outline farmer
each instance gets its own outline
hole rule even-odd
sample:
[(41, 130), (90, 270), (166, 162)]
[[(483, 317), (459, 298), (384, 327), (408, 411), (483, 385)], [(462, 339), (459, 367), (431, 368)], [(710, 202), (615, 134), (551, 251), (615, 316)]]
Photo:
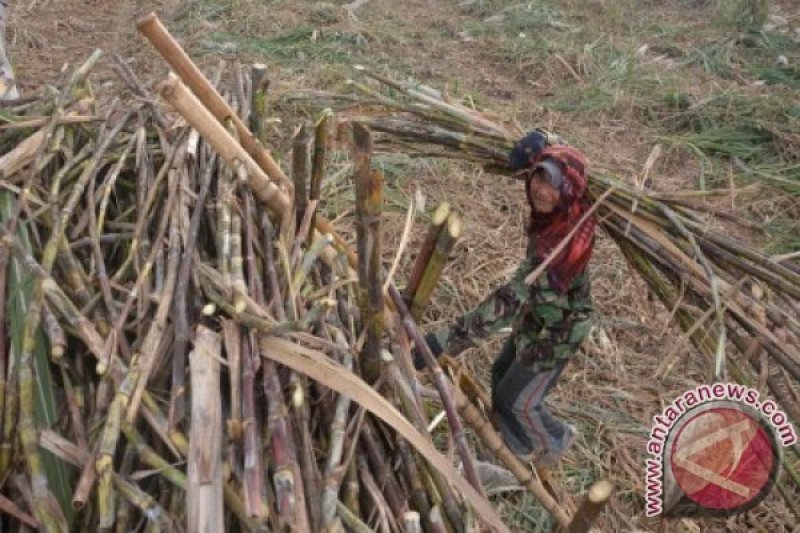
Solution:
[[(547, 146), (546, 135), (535, 130), (517, 142), (510, 155), (510, 164), (524, 173), (526, 194), (531, 213), (526, 230), (529, 237), (526, 256), (510, 283), (499, 288), (472, 311), (463, 316), (448, 328), (426, 335), (426, 341), (435, 356), (445, 353), (455, 355), (476, 344), (476, 340), (507, 327), (513, 328), (492, 367), (492, 418), (510, 449), (519, 456), (533, 460), (541, 467), (553, 466), (576, 438), (575, 428), (554, 417), (544, 404), (545, 397), (558, 379), (568, 361), (578, 350), (591, 328), (592, 305), (587, 265), (593, 249), (596, 219), (588, 217), (566, 245), (549, 263), (544, 272), (535, 279), (528, 278), (571, 231), (589, 207), (585, 193), (587, 185), (587, 170), (585, 157), (575, 149), (562, 145)], [(423, 359), (415, 356), (415, 365), (424, 367)]]

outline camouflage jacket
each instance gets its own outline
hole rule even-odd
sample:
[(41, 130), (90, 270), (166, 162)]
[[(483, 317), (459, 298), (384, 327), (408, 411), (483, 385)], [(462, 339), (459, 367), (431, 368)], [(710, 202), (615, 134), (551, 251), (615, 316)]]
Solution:
[(586, 270), (576, 277), (566, 293), (560, 293), (550, 286), (546, 272), (542, 273), (532, 285), (526, 285), (524, 280), (539, 264), (533, 243), (529, 243), (525, 260), (521, 264), (510, 282), (496, 290), (477, 307), (460, 318), (451, 327), (435, 332), (435, 338), (447, 354), (456, 355), (466, 349), (477, 345), (476, 341), (504, 328), (511, 327), (516, 349), (516, 357), (521, 363), (536, 369), (551, 368), (557, 360), (569, 358), (576, 352), (591, 329), (592, 307), (589, 276)]

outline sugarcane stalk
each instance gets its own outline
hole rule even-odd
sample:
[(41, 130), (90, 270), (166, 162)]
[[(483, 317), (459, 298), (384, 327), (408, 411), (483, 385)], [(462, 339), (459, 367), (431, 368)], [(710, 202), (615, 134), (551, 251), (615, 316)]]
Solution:
[(344, 523), (351, 529), (357, 533), (372, 533), (373, 529), (368, 526), (362, 521), (359, 519), (358, 515), (354, 514), (346, 505), (339, 501), (337, 504), (337, 513)]
[(570, 524), (567, 527), (567, 533), (588, 533), (591, 529), (594, 522), (607, 503), (614, 491), (614, 486), (610, 481), (602, 480), (593, 484), (587, 493)]
[[(130, 522), (131, 522), (133, 507), (126, 497), (122, 497), (118, 503), (118, 508), (115, 527), (116, 533), (126, 533), (131, 527)], [(119, 476), (126, 478), (130, 476), (135, 456), (135, 452), (131, 448), (126, 446), (118, 473)]]
[(462, 461), (466, 478), (475, 489), (483, 496), (485, 495), (479, 478), (463, 431), (463, 427), (458, 416), (449, 386), (444, 374), (435, 359), (397, 289), (392, 285), (388, 291), (398, 313), (402, 318), (404, 327), (424, 359), (428, 368), (432, 371), (435, 386), (440, 395), (449, 423), (452, 434), (460, 457)]
[(188, 306), (190, 275), (193, 263), (193, 258), (201, 221), (205, 208), (205, 201), (209, 191), (211, 180), (216, 164), (215, 156), (212, 155), (202, 172), (200, 179), (200, 187), (192, 213), (181, 259), (175, 292), (175, 326), (176, 336), (172, 364), (172, 377), (171, 398), (169, 412), (170, 427), (174, 428), (180, 425), (185, 413), (185, 388), (186, 350), (190, 335), (190, 330), (188, 320)]
[(76, 465), (82, 467), (81, 473), (72, 498), (72, 503), (73, 507), (76, 511), (80, 511), (84, 509), (89, 500), (91, 492), (96, 482), (97, 476), (97, 471), (95, 467), (96, 461), (96, 454), (87, 455), (87, 459), (84, 463)]
[(131, 370), (127, 375), (125, 379), (121, 384), (110, 406), (99, 442), (95, 462), (95, 468), (97, 475), (97, 495), (99, 522), (99, 527), (106, 530), (112, 526), (116, 518), (115, 496), (112, 479), (113, 467), (113, 462), (121, 430), (124, 411), (128, 404), (138, 377), (136, 371)]
[[(341, 464), (344, 453), (344, 440), (347, 422), (347, 417), (351, 402), (350, 398), (344, 395), (339, 395), (336, 400), (333, 418), (330, 425), (330, 436), (323, 481), (323, 487), (320, 502), (321, 509), (320, 513), (322, 525), (326, 529), (331, 527), (336, 514), (336, 508), (339, 498), (340, 485), (346, 471), (346, 466)], [(353, 358), (343, 333), (337, 328), (334, 333), (336, 343), (342, 346), (341, 354), (342, 364), (347, 370), (352, 370)]]
[[(159, 304), (154, 317), (144, 337), (141, 348), (142, 357), (141, 362), (141, 368), (137, 373), (137, 382), (126, 412), (126, 420), (133, 425), (145, 390), (148, 383), (154, 367), (158, 353), (157, 346), (165, 334), (169, 313), (172, 307), (172, 298), (177, 282), (177, 276), (180, 258), (179, 241), (176, 217), (178, 212), (171, 210), (172, 223), (170, 224), (168, 268), (165, 284), (161, 291)], [(130, 370), (135, 371), (133, 363)], [(174, 205), (168, 201), (168, 206)], [(165, 213), (164, 218), (168, 217)]]
[(84, 449), (89, 449), (83, 419), (81, 415), (81, 400), (79, 388), (73, 386), (72, 381), (67, 370), (67, 365), (61, 360), (59, 366), (61, 372), (61, 376), (66, 398), (66, 401), (73, 433), (79, 445)]
[[(259, 341), (258, 352), (262, 355), (263, 387), (268, 402), (267, 415), (267, 424), (273, 469), (273, 482), (279, 519), (285, 524), (295, 527), (307, 527), (308, 521), (304, 506), (299, 505), (303, 500), (298, 497), (298, 492), (302, 491), (303, 484), (298, 475), (297, 452), (287, 419), (288, 415), (275, 363), (268, 357)], [(273, 294), (273, 308), (277, 316), (285, 318), (282, 301), (281, 294), (275, 266), (274, 249), (274, 235), (268, 216), (262, 217), (263, 227), (266, 275)], [(264, 298), (258, 290), (255, 298)]]
[(422, 528), (420, 520), (420, 513), (413, 511), (408, 511), (404, 514), (403, 521), (403, 533), (422, 533)]
[[(159, 475), (181, 490), (187, 490), (187, 478), (185, 474), (169, 463), (149, 447), (141, 434), (123, 420), (122, 429), (129, 442), (135, 449), (140, 460), (145, 464), (158, 471)], [(239, 494), (226, 482), (223, 487), (223, 496), (225, 504), (240, 521), (247, 527), (252, 530), (257, 528), (256, 523), (247, 517), (244, 509), (244, 505)], [(188, 449), (181, 452), (187, 453)]]
[(40, 524), (31, 516), (18, 507), (15, 503), (0, 493), (0, 511), (5, 513), (31, 528), (38, 529)]
[(320, 501), (320, 477), (313, 451), (315, 446), (310, 433), (309, 398), (308, 381), (293, 371), (289, 377), (290, 385), (295, 391), (292, 404), (292, 418), (295, 440), (298, 444), (298, 454), (300, 473), (303, 480), (303, 492), (298, 494), (298, 504), (305, 509), (308, 522), (307, 526), (313, 531), (319, 531), (321, 506)]
[(55, 360), (60, 359), (64, 354), (66, 346), (66, 336), (63, 329), (47, 305), (42, 305), (42, 315), (44, 330), (50, 345), (50, 355)]
[(448, 260), (451, 252), (462, 232), (463, 224), (460, 216), (452, 210), (447, 219), (446, 227), (442, 228), (439, 234), (433, 251), (421, 277), (417, 288), (412, 297), (410, 309), (414, 320), (420, 320), (431, 299), (434, 290), (439, 281), (442, 271)]
[(290, 204), (286, 196), (252, 158), (233, 138), (219, 121), (212, 115), (177, 77), (171, 75), (168, 79), (160, 84), (159, 89), (161, 96), (181, 114), (201, 135), (216, 151), (223, 159), (235, 169), (240, 165), (244, 165), (249, 177), (248, 183), (252, 188), (257, 197), (277, 213), (283, 213), (289, 209)]
[(296, 227), (300, 228), (301, 222), (304, 218), (309, 199), (308, 194), (309, 189), (308, 185), (310, 172), (309, 163), (310, 138), (309, 125), (305, 122), (301, 124), (293, 138), (292, 151), (292, 174), (294, 186), (294, 204), (296, 216)]
[(187, 472), (188, 483), (186, 511), (189, 531), (224, 531), (222, 464), (222, 448), (223, 432), (219, 362), (221, 350), (219, 335), (199, 324), (196, 334), (195, 349), (189, 356), (191, 385), (193, 392), (192, 397), (190, 443)]
[[(420, 432), (427, 432), (427, 423), (419, 402), (413, 394), (411, 389), (395, 362), (387, 365), (387, 374), (395, 394), (399, 401), (404, 414)], [(462, 513), (457, 504), (451, 488), (446, 479), (435, 469), (428, 471), (423, 463), (419, 463), (419, 468), (414, 468), (422, 473), (422, 478), (425, 482), (430, 481), (431, 485), (427, 490), (432, 497), (435, 503), (442, 503), (448, 520), (456, 530), (461, 530), (460, 521)], [(423, 513), (427, 522), (428, 518), (428, 513)], [(406, 468), (413, 468), (408, 464)], [(422, 513), (422, 508), (418, 508)]]
[(233, 292), (231, 272), (232, 249), (232, 216), (233, 178), (232, 170), (229, 166), (225, 166), (219, 170), (218, 178), (216, 206), (217, 218), (217, 234), (218, 246), (217, 267), (223, 276), (224, 294), (229, 297)]
[(409, 277), (404, 293), (407, 301), (411, 302), (416, 293), (423, 275), (430, 259), (434, 252), (439, 236), (447, 221), (450, 214), (450, 205), (446, 202), (442, 202), (437, 208), (432, 215), (430, 224), (427, 232), (421, 244)]
[(209, 110), (218, 121), (233, 120), (243, 147), (270, 178), (291, 191), (291, 182), (285, 175), (266, 149), (252, 133), (209, 82), (176, 40), (168, 32), (154, 12), (137, 21), (137, 28), (159, 52), (202, 103), (201, 107)]
[(380, 354), (383, 323), (383, 284), (380, 258), (381, 250), (382, 175), (371, 169), (372, 143), (370, 132), (359, 124), (353, 124), (353, 145), (354, 175), (356, 194), (356, 224), (358, 253), (359, 301), (360, 314), (366, 335), (359, 362), (363, 376), (368, 383), (374, 383), (381, 374), (381, 359)]
[(363, 491), (370, 499), (373, 505), (371, 509), (367, 508), (365, 516), (370, 518), (370, 522), (378, 522), (377, 527), (373, 525), (373, 529), (382, 533), (390, 533), (391, 529), (389, 523), (389, 518), (386, 511), (389, 506), (382, 492), (374, 478), (368, 464), (366, 457), (362, 454), (357, 457), (357, 466)]
[(525, 464), (510, 451), (501, 437), (477, 408), (467, 398), (459, 389), (454, 390), (459, 411), (467, 423), (479, 437), (485, 446), (498, 458), (503, 462), (515, 476), (556, 520), (560, 524), (565, 527), (569, 525), (570, 519), (566, 512), (554, 499), (533, 473), (529, 466)]
[[(46, 531), (61, 531), (66, 529), (65, 517), (60, 512), (48, 487), (46, 475), (36, 442), (36, 424), (34, 411), (35, 393), (33, 353), (36, 346), (36, 333), (42, 319), (42, 309), (44, 301), (44, 280), (38, 279), (34, 287), (29, 308), (25, 317), (22, 335), (22, 347), (19, 358), (20, 415), (19, 428), (23, 451), (30, 479), (34, 481), (33, 486), (35, 495), (34, 514)], [(78, 181), (73, 185), (68, 198), (54, 222), (54, 227), (43, 253), (42, 268), (48, 275), (53, 267), (62, 235), (85, 187), (98, 169), (100, 160), (113, 139), (127, 122), (131, 114), (127, 114), (116, 126), (105, 133), (88, 165), (84, 169)], [(50, 194), (51, 202), (55, 204), (60, 191), (61, 182), (57, 181), (52, 184)]]
[(381, 486), (386, 488), (386, 501), (395, 517), (401, 517), (405, 506), (403, 493), (395, 478), (391, 475), (390, 462), (378, 440), (377, 439), (370, 420), (367, 420), (362, 428), (361, 441), (367, 454), (371, 468), (376, 473), (377, 479), (377, 483)]
[(445, 533), (448, 531), (445, 524), (441, 510), (440, 506), (434, 506), (431, 511), (429, 517), (430, 529), (431, 533)]
[[(244, 421), (244, 492), (246, 509), (249, 515), (260, 521), (266, 520), (270, 515), (270, 507), (267, 498), (267, 487), (264, 482), (261, 437), (261, 427), (260, 420), (256, 415), (255, 390), (255, 374), (260, 365), (257, 334), (251, 331), (248, 336), (248, 342), (245, 346), (241, 368), (242, 394), (241, 398)], [(262, 305), (264, 301), (263, 282), (256, 260), (254, 244), (257, 238), (257, 233), (252, 195), (248, 192), (244, 192), (245, 234), (245, 251), (244, 262), (247, 268), (247, 280), (256, 301)]]
[[(144, 516), (151, 520), (164, 521), (169, 527), (171, 520), (167, 513), (148, 495), (134, 484), (128, 481), (118, 474), (113, 473), (114, 488), (118, 490), (121, 495), (143, 512)], [(42, 447), (67, 462), (79, 467), (85, 464), (93, 464), (89, 453), (50, 430), (43, 430), (38, 441)]]
[[(397, 444), (399, 454), (402, 459), (402, 465), (405, 470), (407, 480), (411, 494), (411, 498), (418, 513), (415, 512), (417, 526), (420, 527), (420, 516), (426, 517), (426, 522), (431, 510), (431, 507), (426, 489), (422, 482), (422, 478), (418, 469), (416, 460), (410, 447), (406, 441), (402, 439), (398, 439)], [(412, 511), (407, 511), (404, 516), (404, 522), (408, 524), (409, 515)], [(408, 525), (404, 526), (408, 531)]]
[(269, 80), (267, 76), (267, 65), (260, 63), (251, 64), (251, 84), (250, 93), (251, 99), (249, 128), (256, 140), (262, 144), (266, 142), (265, 127), (267, 100), (267, 96), (269, 85)]
[[(321, 114), (315, 126), (314, 141), (314, 146), (312, 160), (311, 176), (309, 190), (309, 197), (310, 201), (320, 201), (322, 183), (325, 172), (325, 163), (328, 147), (328, 140), (329, 122), (333, 112), (329, 109), (325, 109)], [(313, 213), (310, 228), (310, 232), (307, 238), (307, 242), (313, 242), (313, 229), (317, 227), (316, 220), (316, 212)]]
[(250, 334), (250, 341), (246, 343), (246, 349), (243, 354), (242, 369), (242, 390), (244, 447), (244, 501), (248, 515), (262, 522), (268, 518), (269, 512), (265, 499), (266, 495), (263, 476), (263, 470), (261, 454), (260, 431), (261, 426), (260, 421), (256, 416), (255, 399), (255, 367), (254, 360), (257, 356), (257, 343), (254, 332)]
[(239, 312), (245, 310), (247, 305), (245, 299), (247, 292), (247, 286), (245, 280), (243, 266), (241, 223), (241, 217), (235, 214), (232, 219), (231, 236), (231, 269), (232, 287), (234, 298), (234, 309)]
[[(175, 76), (171, 76), (160, 85), (161, 96), (177, 110), (212, 146), (226, 161), (236, 169), (242, 164), (248, 175), (248, 183), (258, 198), (277, 214), (285, 216), (289, 213), (291, 205), (287, 197), (245, 151), (199, 102), (195, 96)], [(339, 246), (346, 242), (334, 231), (330, 222), (319, 216), (315, 220), (317, 230), (322, 234), (331, 233)], [(334, 250), (326, 249), (323, 259), (330, 262), (335, 254)]]
[[(136, 298), (143, 289), (149, 278), (150, 273), (160, 249), (159, 247), (153, 247), (149, 251), (144, 263), (139, 270), (137, 278), (132, 290), (128, 295), (117, 318), (112, 331), (107, 340), (110, 345), (107, 361), (101, 360), (97, 369), (98, 373), (103, 374), (114, 360), (113, 353), (116, 339), (121, 337), (125, 322), (135, 303), (142, 302), (144, 298)], [(161, 242), (167, 232), (170, 222), (173, 218), (173, 210), (180, 180), (173, 179), (165, 202), (164, 209), (157, 226), (155, 242)], [(164, 328), (165, 313), (169, 308), (165, 306), (165, 301), (171, 301), (171, 294), (174, 289), (174, 285), (171, 281), (168, 295), (159, 304), (158, 320), (151, 327), (148, 333), (152, 343), (157, 339), (159, 332)], [(138, 408), (142, 392), (138, 390), (143, 385), (138, 385), (127, 416), (133, 418)], [(145, 370), (145, 379), (152, 365), (152, 352), (146, 352), (147, 356)], [(178, 155), (179, 150), (175, 149), (169, 160), (162, 168), (166, 169)], [(137, 249), (135, 238), (131, 245), (132, 253)], [(177, 242), (171, 253), (171, 258), (175, 256)], [(174, 231), (170, 233), (170, 240), (175, 238)], [(143, 223), (141, 217), (137, 226)], [(143, 234), (143, 230), (136, 233)], [(167, 171), (163, 170), (165, 176)]]
[(222, 331), (230, 384), (230, 414), (227, 421), (227, 434), (230, 441), (235, 443), (241, 440), (243, 428), (242, 413), (242, 383), (243, 379), (242, 368), (242, 333), (236, 323), (232, 320), (222, 320)]

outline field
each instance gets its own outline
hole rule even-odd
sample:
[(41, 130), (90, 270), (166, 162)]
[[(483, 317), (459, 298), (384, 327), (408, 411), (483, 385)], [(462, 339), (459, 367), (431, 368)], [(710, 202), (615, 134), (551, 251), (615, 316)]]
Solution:
[[(557, 132), (588, 155), (594, 173), (614, 176), (657, 192), (696, 191), (691, 201), (748, 219), (752, 229), (732, 236), (791, 262), (800, 250), (800, 6), (794, 1), (696, 0), (580, 0), (522, 2), (509, 0), (371, 0), (351, 9), (342, 2), (226, 0), (141, 1), (45, 0), (12, 5), (6, 44), (23, 96), (59, 79), (65, 63), (76, 66), (98, 46), (108, 53), (90, 79), (101, 98), (120, 89), (109, 58), (118, 53), (148, 86), (166, 77), (167, 66), (135, 31), (135, 20), (154, 9), (207, 73), (222, 60), (269, 65), (270, 140), (277, 155), (287, 157), (292, 133), (302, 119), (310, 119), (329, 104), (325, 94), (350, 92), (356, 64), (397, 78), (422, 82), (528, 128), (539, 127)], [(678, 394), (708, 380), (709, 366), (670, 321), (670, 311), (659, 305), (629, 267), (610, 238), (602, 234), (590, 267), (598, 321), (582, 353), (571, 363), (549, 400), (554, 412), (578, 426), (582, 436), (553, 475), (565, 494), (580, 495), (597, 479), (611, 478), (619, 489), (598, 526), (598, 531), (711, 531), (798, 531), (798, 494), (783, 476), (779, 481), (789, 491), (785, 498), (777, 490), (755, 511), (725, 520), (660, 522), (644, 517), (644, 449), (653, 416)], [(463, 314), (511, 275), (524, 253), (524, 226), (527, 215), (520, 184), (464, 163), (382, 154), (375, 159), (386, 175), (386, 264), (392, 262), (411, 200), (419, 202), (409, 250), (417, 250), (434, 207), (446, 199), (464, 215), (465, 229), (423, 323), (431, 330)], [(498, 509), (521, 531), (548, 531), (548, 515), (524, 492), (508, 492), (493, 497)], [(326, 184), (321, 209), (339, 225), (350, 228), (354, 192), (348, 179)], [(502, 340), (501, 335), (464, 354), (465, 365), (484, 379)], [(414, 259), (406, 254), (398, 271), (400, 282)], [(478, 448), (479, 459), (492, 460), (485, 450)]]

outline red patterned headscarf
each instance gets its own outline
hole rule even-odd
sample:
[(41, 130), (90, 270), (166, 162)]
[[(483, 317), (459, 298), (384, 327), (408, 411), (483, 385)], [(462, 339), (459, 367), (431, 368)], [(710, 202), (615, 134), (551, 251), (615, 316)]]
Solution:
[[(531, 160), (531, 168), (545, 159), (555, 161), (561, 168), (564, 178), (560, 190), (560, 200), (553, 212), (544, 215), (535, 212), (531, 203), (531, 217), (528, 230), (529, 236), (534, 243), (537, 257), (540, 261), (545, 259), (549, 254), (575, 226), (591, 205), (585, 195), (587, 184), (587, 160), (581, 153), (568, 146), (556, 145), (547, 147)], [(589, 216), (569, 242), (547, 267), (548, 277), (551, 285), (562, 293), (567, 292), (573, 280), (583, 272), (592, 254), (596, 221), (595, 216)], [(532, 173), (526, 180), (526, 192), (529, 204)]]

